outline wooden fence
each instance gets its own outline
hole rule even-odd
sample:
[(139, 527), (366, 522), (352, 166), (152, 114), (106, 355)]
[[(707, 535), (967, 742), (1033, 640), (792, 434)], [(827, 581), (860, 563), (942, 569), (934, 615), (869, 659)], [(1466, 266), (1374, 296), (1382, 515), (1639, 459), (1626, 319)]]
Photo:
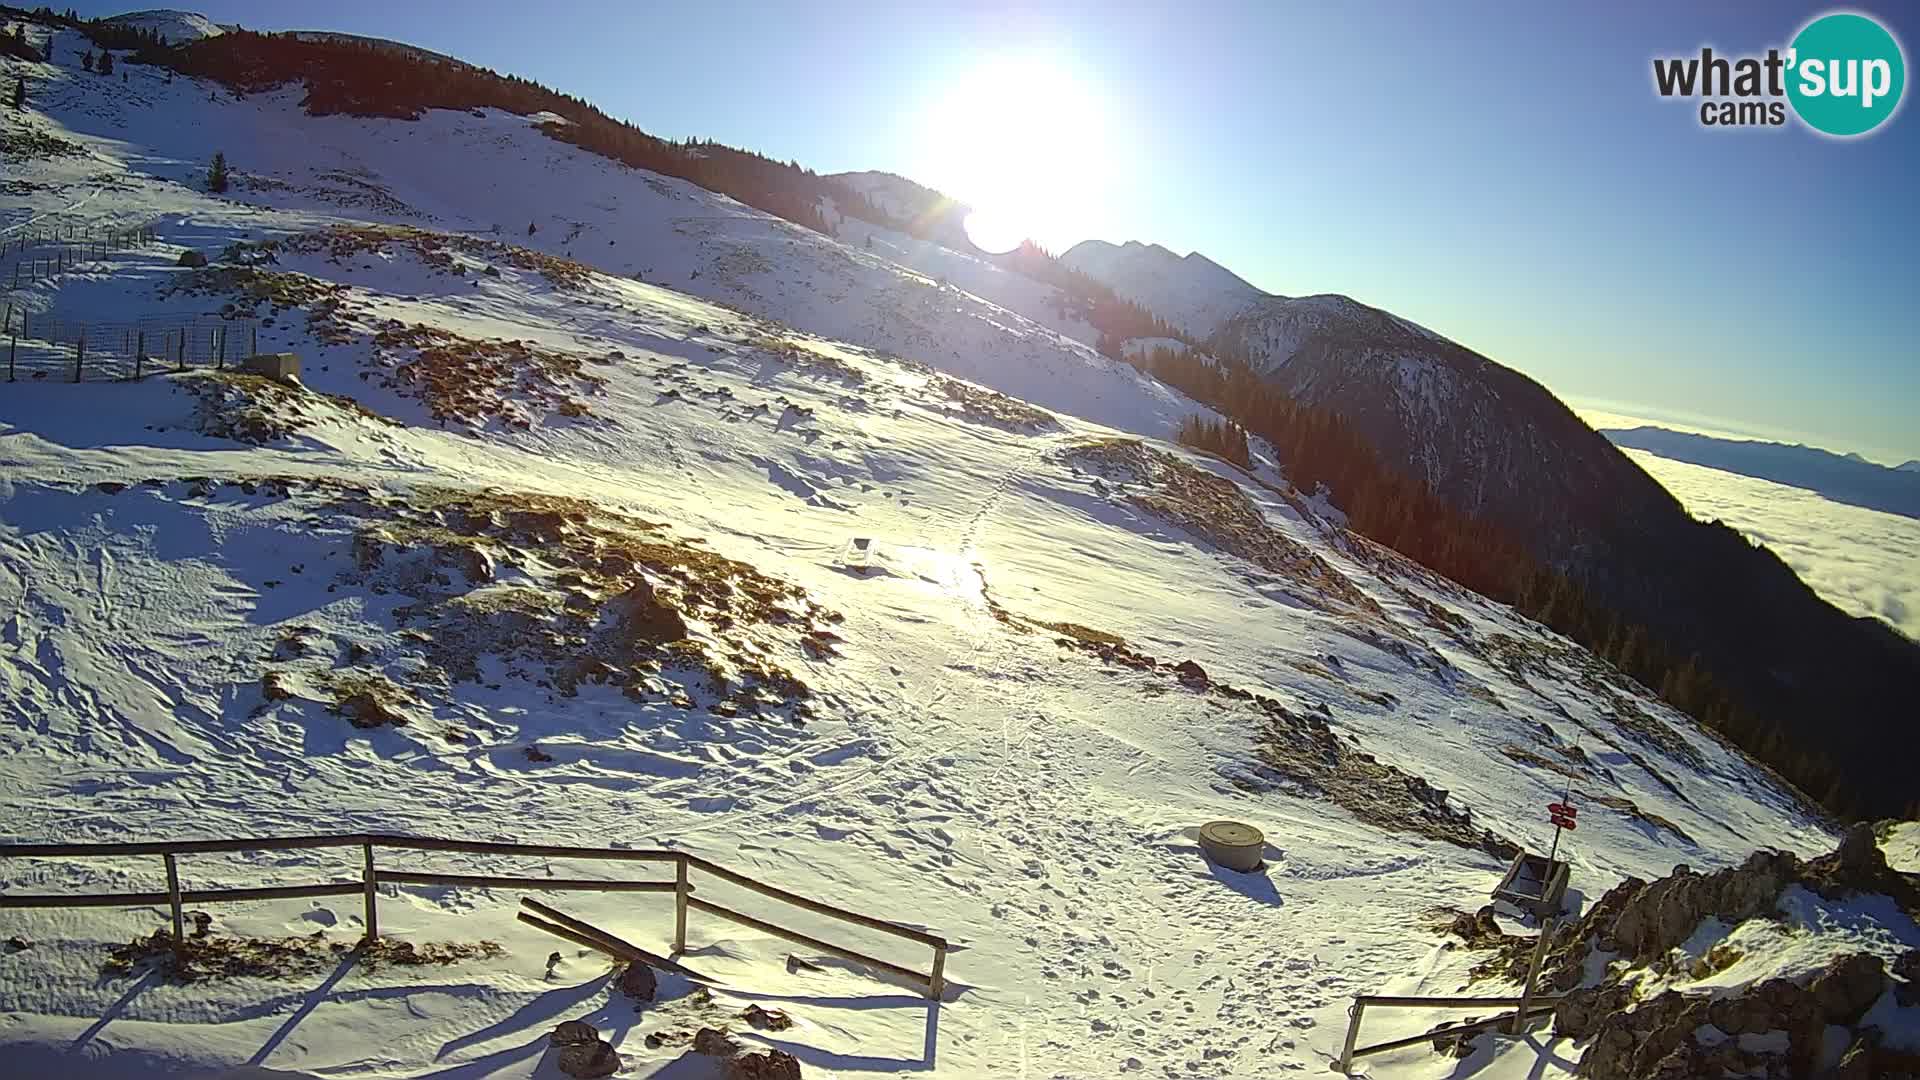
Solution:
[(226, 368), (257, 352), (258, 323), (253, 318), (227, 318), (223, 316), (161, 316), (130, 322), (85, 322), (7, 309), (0, 309), (0, 344), (7, 382), (51, 379), (68, 382), (139, 379), (159, 371), (182, 371), (195, 366)]
[[(518, 888), (533, 890), (650, 893), (672, 893), (675, 898), (674, 951), (685, 952), (688, 911), (701, 912), (883, 971), (925, 987), (927, 996), (938, 1001), (944, 989), (944, 967), (950, 943), (938, 935), (851, 911), (766, 884), (686, 852), (488, 842), (383, 834), (334, 835), (222, 840), (86, 844), (0, 844), (0, 858), (90, 858), (160, 856), (164, 861), (167, 891), (76, 894), (0, 893), (0, 909), (169, 906), (174, 943), (185, 941), (184, 905), (331, 896), (362, 895), (367, 939), (378, 939), (378, 884)], [(181, 885), (178, 862), (181, 855), (358, 847), (363, 855), (361, 879), (251, 888), (188, 889)], [(697, 872), (809, 912), (921, 944), (933, 950), (930, 972), (892, 963), (693, 896)], [(406, 871), (376, 866), (375, 851), (384, 849), (674, 864), (674, 880), (567, 879)]]

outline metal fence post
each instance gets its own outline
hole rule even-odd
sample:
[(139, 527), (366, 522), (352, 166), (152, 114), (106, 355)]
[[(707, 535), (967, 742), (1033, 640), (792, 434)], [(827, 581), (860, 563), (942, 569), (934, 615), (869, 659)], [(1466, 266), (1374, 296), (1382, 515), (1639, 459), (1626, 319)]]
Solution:
[(1337, 1071), (1343, 1074), (1350, 1072), (1354, 1050), (1365, 1006), (1363, 1001), (1357, 995), (1349, 1010), (1350, 1020), (1342, 1054), (1337, 1064)]
[(689, 871), (688, 858), (683, 852), (676, 861), (674, 952), (683, 954), (686, 949), (686, 932), (689, 890)]
[(174, 952), (179, 953), (184, 947), (184, 916), (182, 906), (182, 898), (175, 855), (169, 852), (164, 854), (172, 921), (172, 944)]
[(376, 942), (379, 936), (377, 917), (377, 896), (376, 889), (377, 881), (372, 844), (368, 843), (363, 846), (364, 865), (363, 874), (365, 906), (364, 921), (366, 929), (365, 940), (370, 944)]

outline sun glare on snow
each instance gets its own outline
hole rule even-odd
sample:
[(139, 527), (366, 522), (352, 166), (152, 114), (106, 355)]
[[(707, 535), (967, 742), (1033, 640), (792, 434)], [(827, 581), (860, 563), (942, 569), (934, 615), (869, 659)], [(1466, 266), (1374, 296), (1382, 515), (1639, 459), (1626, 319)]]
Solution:
[(956, 196), (975, 208), (965, 225), (972, 242), (991, 253), (1012, 250), (1022, 239), (1073, 236), (1084, 231), (1100, 192), (1097, 172), (1105, 140), (1104, 111), (1093, 88), (1057, 59), (1032, 55), (1007, 55), (985, 60), (954, 82), (931, 111), (926, 130), (941, 175)]

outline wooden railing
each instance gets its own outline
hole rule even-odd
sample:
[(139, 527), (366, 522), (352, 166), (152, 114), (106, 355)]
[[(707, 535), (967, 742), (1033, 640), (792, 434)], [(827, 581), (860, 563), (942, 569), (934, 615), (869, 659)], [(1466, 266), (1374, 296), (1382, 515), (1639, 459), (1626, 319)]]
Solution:
[[(0, 857), (97, 858), (158, 855), (164, 860), (167, 891), (76, 894), (0, 893), (0, 909), (169, 906), (174, 943), (185, 942), (184, 905), (362, 894), (367, 939), (378, 939), (378, 885), (441, 885), (559, 891), (671, 893), (675, 896), (674, 952), (685, 952), (688, 911), (699, 911), (895, 975), (925, 987), (929, 998), (941, 998), (949, 942), (938, 935), (854, 912), (769, 885), (686, 852), (474, 841), (386, 834), (343, 834), (321, 836), (86, 844), (0, 844)], [(362, 849), (361, 879), (254, 888), (187, 889), (181, 886), (178, 864), (180, 855), (353, 847)], [(809, 912), (929, 946), (934, 952), (929, 973), (887, 961), (693, 896), (695, 871)], [(375, 850), (392, 849), (629, 862), (674, 863), (676, 875), (669, 881), (536, 878), (505, 875), (414, 872), (377, 867)]]
[[(1537, 997), (1529, 994), (1523, 997), (1448, 997), (1356, 995), (1349, 1009), (1350, 1020), (1341, 1056), (1335, 1064), (1336, 1072), (1349, 1073), (1354, 1059), (1452, 1036), (1508, 1026), (1516, 1032), (1536, 1016), (1551, 1012), (1559, 1001), (1559, 997)], [(1429, 1009), (1515, 1008), (1514, 1012), (1458, 1026), (1436, 1030), (1357, 1048), (1356, 1043), (1364, 1014), (1368, 1007), (1401, 1007)]]

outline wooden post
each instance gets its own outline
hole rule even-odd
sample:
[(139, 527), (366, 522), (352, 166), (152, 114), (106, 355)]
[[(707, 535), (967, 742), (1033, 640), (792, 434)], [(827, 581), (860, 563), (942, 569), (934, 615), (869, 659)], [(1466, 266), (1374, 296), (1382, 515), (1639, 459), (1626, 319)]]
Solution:
[(172, 921), (172, 947), (177, 954), (184, 948), (184, 917), (181, 892), (175, 855), (169, 853), (164, 854)]
[(1350, 1020), (1343, 1051), (1336, 1068), (1339, 1073), (1346, 1074), (1350, 1072), (1354, 1050), (1365, 1007), (1364, 1003), (1357, 998), (1349, 1009)]
[(177, 344), (177, 370), (182, 371), (186, 370), (185, 354), (186, 346), (186, 330), (182, 329), (179, 333), (179, 338)]
[(139, 380), (142, 376), (142, 372), (144, 353), (144, 329), (137, 333), (134, 360), (134, 380)]
[(377, 917), (377, 897), (376, 888), (377, 882), (372, 843), (363, 845), (364, 865), (363, 875), (365, 912), (364, 919), (366, 929), (365, 940), (370, 944), (377, 941), (379, 936)]
[(941, 1000), (944, 987), (944, 966), (946, 961), (947, 947), (936, 947), (934, 951), (934, 957), (929, 986), (928, 997), (936, 1002)]
[(227, 334), (227, 327), (223, 325), (216, 328), (217, 340), (216, 344), (217, 356), (217, 368), (223, 370), (226, 352)]
[(1557, 925), (1558, 919), (1548, 919), (1542, 928), (1532, 955), (1527, 978), (1518, 1009), (1513, 1020), (1511, 1033), (1517, 1036), (1524, 1031), (1539, 972), (1552, 934)]
[(18, 336), (14, 335), (10, 340), (8, 374), (8, 382), (15, 382), (15, 363), (17, 351), (17, 346)]
[(76, 340), (76, 352), (74, 369), (73, 382), (77, 383), (82, 380), (82, 374), (84, 357), (85, 337), (83, 330)]
[(686, 949), (686, 934), (689, 888), (689, 868), (687, 858), (683, 855), (676, 860), (674, 953), (684, 953)]
[(258, 350), (257, 336), (258, 324), (254, 323), (249, 326), (250, 338), (249, 355), (254, 356), (259, 355)]

